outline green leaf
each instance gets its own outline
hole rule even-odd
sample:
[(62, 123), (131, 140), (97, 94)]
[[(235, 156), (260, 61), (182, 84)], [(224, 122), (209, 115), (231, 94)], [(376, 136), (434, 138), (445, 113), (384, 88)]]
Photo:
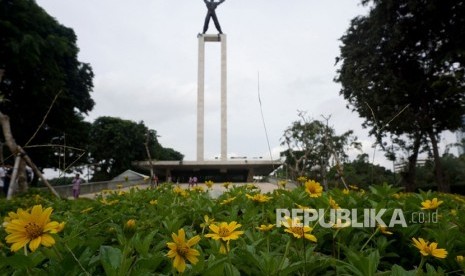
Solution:
[(24, 255), (16, 254), (14, 256), (8, 257), (1, 262), (7, 265), (9, 265), (15, 269), (24, 269), (32, 267), (34, 264), (33, 260), (29, 257)]
[(229, 263), (225, 263), (224, 268), (224, 275), (229, 276), (239, 276), (241, 275), (237, 268)]
[(404, 276), (415, 275), (415, 270), (407, 271), (405, 269), (398, 265), (394, 265), (391, 270), (391, 276)]
[(208, 276), (212, 276), (223, 275), (225, 268), (225, 263), (227, 259), (226, 257), (219, 259), (216, 260), (210, 256), (209, 261), (207, 261), (208, 267), (205, 271), (202, 272), (202, 275)]
[(122, 253), (120, 249), (109, 246), (101, 246), (100, 249), (100, 260), (102, 264), (107, 275), (116, 275), (119, 268), (122, 262), (122, 257), (123, 259)]

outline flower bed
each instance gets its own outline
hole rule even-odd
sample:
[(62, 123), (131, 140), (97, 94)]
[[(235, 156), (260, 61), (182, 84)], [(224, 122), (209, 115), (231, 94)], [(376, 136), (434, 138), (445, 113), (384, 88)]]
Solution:
[[(224, 185), (228, 190), (216, 199), (209, 196), (208, 187), (189, 190), (165, 184), (156, 189), (142, 190), (134, 188), (127, 192), (119, 190), (105, 192), (95, 200), (58, 200), (44, 194), (23, 196), (12, 201), (0, 201), (0, 215), (5, 219), (0, 231), (0, 271), (6, 275), (16, 274), (45, 275), (165, 275), (181, 273), (188, 275), (375, 275), (413, 275), (421, 270), (432, 275), (444, 272), (463, 273), (465, 249), (465, 198), (461, 196), (428, 192), (406, 194), (388, 185), (370, 187), (368, 192), (352, 186), (350, 190), (335, 189), (325, 192), (320, 190), (316, 182), (308, 181), (303, 186), (292, 190), (280, 189), (264, 195), (253, 185), (237, 187), (231, 183)], [(389, 225), (379, 225), (384, 220)]]

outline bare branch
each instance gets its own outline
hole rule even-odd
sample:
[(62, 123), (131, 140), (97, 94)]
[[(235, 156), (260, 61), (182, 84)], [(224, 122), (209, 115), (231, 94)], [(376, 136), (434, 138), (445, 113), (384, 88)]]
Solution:
[(25, 146), (26, 146), (34, 139), (38, 132), (42, 127), (46, 120), (46, 119), (48, 116), (59, 95), (63, 92), (62, 91), (61, 89), (55, 96), (48, 110), (43, 118), (42, 122), (41, 123), (38, 127), (35, 132), (31, 137), (26, 143)]
[(380, 131), (390, 124), (393, 121), (402, 113), (410, 106), (410, 103), (408, 104), (399, 112), (387, 123), (380, 129), (378, 130)]

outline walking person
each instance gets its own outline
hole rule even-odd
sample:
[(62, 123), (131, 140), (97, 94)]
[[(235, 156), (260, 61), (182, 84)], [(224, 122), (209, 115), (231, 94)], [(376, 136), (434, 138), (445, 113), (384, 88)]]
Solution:
[(193, 185), (192, 186), (194, 186), (194, 185), (197, 186), (198, 184), (198, 179), (195, 175), (193, 178)]
[(82, 182), (82, 179), (80, 178), (80, 174), (76, 174), (75, 178), (72, 180), (72, 184), (73, 194), (74, 199), (77, 199), (79, 197), (80, 191), (80, 186)]

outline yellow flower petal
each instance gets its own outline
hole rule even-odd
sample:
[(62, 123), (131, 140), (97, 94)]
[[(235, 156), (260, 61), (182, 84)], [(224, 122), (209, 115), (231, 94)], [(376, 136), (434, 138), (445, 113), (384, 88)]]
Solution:
[(42, 244), (44, 246), (49, 247), (55, 244), (55, 241), (51, 235), (46, 234), (42, 235), (41, 245)]
[(37, 238), (30, 241), (29, 246), (30, 250), (33, 252), (38, 248), (41, 243), (41, 236), (37, 237)]
[(11, 250), (11, 251), (15, 252), (19, 250), (28, 244), (30, 240), (26, 239), (24, 240), (23, 240), (19, 242), (13, 243), (10, 248)]
[(181, 256), (177, 255), (175, 256), (173, 263), (173, 267), (175, 268), (181, 273), (185, 271), (186, 265), (185, 261)]

